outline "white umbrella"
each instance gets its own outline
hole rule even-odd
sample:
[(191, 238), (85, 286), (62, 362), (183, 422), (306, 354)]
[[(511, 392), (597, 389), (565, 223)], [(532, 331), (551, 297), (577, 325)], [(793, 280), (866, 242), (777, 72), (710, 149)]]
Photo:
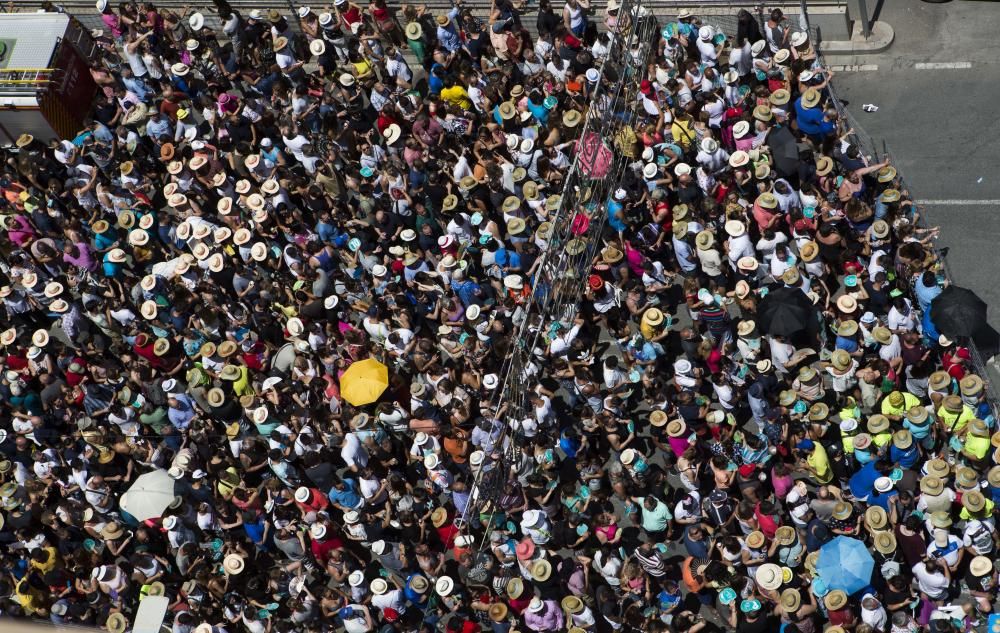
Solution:
[(171, 478), (166, 470), (159, 469), (141, 475), (121, 498), (120, 503), (121, 508), (140, 521), (160, 517), (166, 508), (175, 500), (175, 480)]

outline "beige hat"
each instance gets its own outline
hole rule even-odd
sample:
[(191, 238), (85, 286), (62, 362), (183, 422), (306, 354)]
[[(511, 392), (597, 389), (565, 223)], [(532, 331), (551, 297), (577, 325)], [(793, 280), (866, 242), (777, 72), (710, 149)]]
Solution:
[(47, 283), (44, 289), (44, 295), (49, 298), (53, 298), (57, 297), (63, 293), (64, 289), (63, 285), (58, 282), (53, 281), (48, 283)]
[(255, 261), (263, 261), (267, 259), (267, 246), (262, 242), (257, 242), (252, 245), (251, 250), (251, 258)]
[[(48, 343), (50, 339), (48, 331), (44, 329), (37, 329), (32, 335), (31, 339), (33, 345), (40, 348), (44, 348)], [(11, 342), (13, 342), (13, 337), (16, 337), (16, 330), (12, 328), (4, 332), (6, 333), (4, 334), (11, 333)]]
[(755, 579), (758, 585), (763, 589), (772, 591), (778, 589), (781, 585), (783, 580), (781, 568), (777, 565), (773, 563), (764, 563), (758, 567), (755, 573)]
[(150, 320), (157, 318), (158, 314), (158, 307), (155, 301), (151, 300), (145, 300), (140, 307), (140, 313), (145, 319)]

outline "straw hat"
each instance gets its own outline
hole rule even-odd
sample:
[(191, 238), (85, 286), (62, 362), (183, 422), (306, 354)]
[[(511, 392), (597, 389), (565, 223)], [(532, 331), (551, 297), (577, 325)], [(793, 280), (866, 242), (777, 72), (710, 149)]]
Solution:
[(436, 528), (440, 528), (446, 523), (448, 516), (447, 509), (439, 507), (434, 510), (431, 514), (431, 519), (432, 525)]
[(780, 608), (787, 613), (794, 613), (798, 611), (801, 605), (801, 596), (798, 590), (793, 588), (787, 588), (781, 593), (780, 600)]
[(845, 520), (849, 518), (853, 511), (853, 507), (848, 503), (842, 501), (835, 504), (833, 512), (833, 517), (839, 520)]
[(153, 351), (155, 356), (161, 357), (167, 354), (170, 349), (170, 344), (168, 340), (164, 338), (157, 338), (154, 344)]
[[(941, 479), (945, 479), (949, 476), (951, 469), (948, 463), (942, 459), (932, 459), (925, 464), (925, 468), (928, 475), (932, 475)], [(926, 414), (926, 409), (923, 410)]]
[(775, 590), (781, 586), (783, 580), (781, 568), (777, 565), (773, 563), (764, 563), (758, 567), (755, 573), (755, 580), (760, 587), (766, 590)]
[(813, 108), (820, 103), (821, 97), (819, 91), (814, 88), (808, 88), (803, 94), (801, 98), (802, 105), (806, 108)]
[(414, 40), (418, 40), (422, 37), (423, 33), (422, 27), (419, 23), (415, 22), (409, 22), (405, 28), (405, 32), (407, 39)]
[(971, 397), (977, 396), (983, 391), (984, 385), (984, 380), (975, 374), (967, 374), (959, 383), (961, 393), (966, 396)]
[(213, 388), (208, 391), (206, 398), (209, 404), (214, 407), (221, 407), (225, 401), (225, 395), (221, 388)]
[(931, 514), (931, 522), (932, 526), (942, 529), (946, 529), (952, 526), (953, 522), (948, 512), (944, 511), (936, 511)]
[(154, 300), (145, 300), (140, 307), (140, 312), (143, 317), (148, 320), (156, 319), (158, 315), (158, 306)]
[(796, 532), (794, 527), (790, 526), (780, 526), (775, 533), (775, 540), (781, 545), (790, 545), (794, 543), (796, 539)]
[(223, 567), (226, 573), (230, 575), (238, 575), (245, 569), (245, 560), (237, 554), (228, 554), (223, 561)]
[(552, 565), (547, 560), (539, 559), (532, 563), (530, 571), (532, 578), (537, 582), (545, 582), (551, 577), (552, 571)]
[[(17, 336), (17, 329), (12, 327), (0, 333), (0, 345), (7, 346), (11, 345), (15, 341)], [(46, 341), (47, 341), (48, 334), (45, 331)]]
[(981, 577), (986, 575), (993, 571), (993, 565), (991, 561), (988, 557), (980, 555), (973, 558), (969, 568), (974, 577)]
[(124, 614), (117, 612), (110, 615), (107, 619), (105, 625), (106, 629), (111, 633), (124, 633), (128, 627), (128, 621)]
[(443, 597), (450, 595), (454, 589), (455, 583), (451, 577), (446, 575), (438, 578), (435, 584), (435, 590), (437, 594)]
[(686, 423), (681, 419), (676, 419), (669, 422), (666, 427), (667, 433), (669, 437), (680, 437), (684, 435), (686, 431)]
[(831, 356), (830, 361), (834, 368), (840, 371), (844, 371), (851, 367), (852, 361), (849, 354), (844, 350), (837, 349)]
[(880, 530), (885, 528), (888, 523), (888, 518), (885, 510), (878, 506), (870, 506), (865, 513), (865, 525), (871, 530)]
[(641, 322), (653, 327), (663, 324), (664, 318), (662, 311), (655, 307), (647, 309), (643, 314)]
[(875, 414), (870, 417), (867, 426), (869, 432), (874, 435), (881, 433), (889, 429), (890, 423), (886, 416), (879, 414)]
[(971, 512), (973, 513), (982, 511), (985, 507), (986, 503), (984, 496), (980, 492), (973, 490), (964, 493), (962, 497), (962, 505)]
[(897, 544), (895, 536), (892, 531), (876, 531), (874, 537), (874, 545), (877, 551), (883, 554), (890, 554), (896, 550)]
[(251, 258), (255, 261), (263, 261), (267, 259), (267, 246), (262, 242), (255, 242), (251, 247)]
[(763, 547), (765, 543), (765, 535), (761, 532), (756, 530), (748, 534), (745, 541), (747, 546), (752, 549), (755, 549)]
[(513, 578), (506, 584), (506, 593), (510, 599), (518, 599), (524, 592), (524, 581), (520, 578)]
[(115, 263), (124, 263), (126, 260), (126, 255), (124, 251), (119, 248), (115, 248), (108, 253), (108, 261)]
[[(31, 339), (33, 345), (39, 348), (44, 348), (48, 343), (50, 339), (49, 332), (44, 329), (37, 329), (32, 335)], [(6, 332), (12, 332), (15, 337), (17, 331), (12, 328)]]
[(831, 591), (823, 598), (824, 604), (829, 610), (834, 611), (838, 610), (845, 606), (847, 603), (848, 598), (846, 593), (841, 590), (837, 589)]

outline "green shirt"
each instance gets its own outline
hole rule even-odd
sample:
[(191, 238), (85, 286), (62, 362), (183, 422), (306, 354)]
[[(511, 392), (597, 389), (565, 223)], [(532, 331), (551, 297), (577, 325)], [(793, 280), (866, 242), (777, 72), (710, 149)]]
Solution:
[(668, 506), (661, 501), (656, 500), (656, 506), (651, 510), (647, 508), (644, 502), (646, 498), (637, 498), (638, 503), (640, 504), (643, 529), (649, 532), (659, 532), (664, 531), (668, 528), (669, 521), (673, 518)]

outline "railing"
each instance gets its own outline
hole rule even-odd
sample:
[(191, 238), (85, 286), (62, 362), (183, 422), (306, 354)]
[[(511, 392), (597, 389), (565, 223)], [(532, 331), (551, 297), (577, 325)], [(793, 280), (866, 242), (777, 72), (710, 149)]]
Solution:
[(57, 69), (49, 68), (6, 68), (0, 70), (0, 91), (9, 93), (14, 92), (34, 93), (47, 86), (54, 78), (54, 74)]
[[(517, 437), (516, 423), (534, 413), (528, 400), (530, 379), (535, 368), (534, 355), (549, 344), (544, 339), (549, 322), (558, 321), (562, 327), (571, 328), (586, 283), (585, 277), (597, 252), (601, 250), (601, 237), (607, 218), (606, 204), (631, 160), (618, 152), (612, 144), (617, 132), (625, 126), (634, 124), (637, 104), (635, 97), (646, 72), (646, 63), (638, 62), (622, 47), (636, 37), (641, 44), (638, 59), (646, 60), (660, 27), (653, 17), (639, 17), (640, 0), (624, 0), (619, 15), (631, 17), (629, 31), (614, 41), (612, 49), (600, 69), (601, 76), (578, 138), (602, 143), (614, 154), (605, 176), (593, 179), (586, 165), (582, 164), (579, 150), (565, 177), (559, 207), (552, 220), (553, 232), (539, 268), (532, 282), (532, 294), (523, 308), (523, 316), (513, 337), (515, 342), (504, 369), (497, 395), (491, 403), (492, 412), (506, 406), (498, 452), (487, 458), (476, 477), (470, 502), (462, 518), (463, 524), (489, 501), (496, 508), (510, 468), (519, 451), (512, 440)], [(567, 244), (573, 239), (584, 241), (583, 251), (575, 254), (567, 251)], [(577, 220), (582, 211), (590, 221), (584, 229)], [(502, 477), (483, 477), (488, 472), (503, 473)]]
[[(837, 95), (834, 82), (829, 82), (828, 87), (830, 99), (840, 118), (845, 123), (844, 127), (852, 131), (848, 138), (859, 150), (866, 160), (876, 163), (886, 159), (896, 168), (901, 190), (909, 191), (909, 199), (913, 202), (913, 206), (919, 213), (919, 223), (923, 228), (927, 228), (927, 211), (917, 203), (918, 196), (914, 194), (915, 190), (905, 179), (898, 162), (893, 155), (884, 139), (878, 140), (866, 131), (854, 115), (850, 112)], [(970, 338), (968, 346), (974, 371), (984, 382), (984, 389), (994, 418), (1000, 419), (1000, 392), (990, 376), (987, 364), (988, 359)], [(940, 267), (939, 271), (949, 283), (954, 283), (954, 277), (948, 264), (947, 256), (934, 245), (934, 252)], [(821, 64), (826, 65), (820, 56)]]

